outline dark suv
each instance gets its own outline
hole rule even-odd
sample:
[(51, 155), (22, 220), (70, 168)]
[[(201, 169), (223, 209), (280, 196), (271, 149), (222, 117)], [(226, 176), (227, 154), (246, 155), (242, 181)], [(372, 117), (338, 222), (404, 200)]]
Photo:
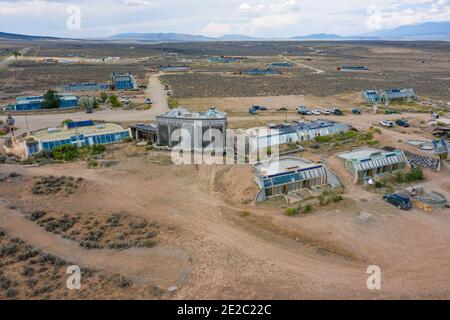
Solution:
[(409, 127), (409, 124), (407, 120), (403, 119), (397, 119), (395, 122), (396, 125), (404, 127)]
[(387, 194), (383, 196), (383, 200), (392, 204), (398, 207), (399, 209), (408, 210), (412, 208), (412, 204), (410, 200), (407, 196), (399, 194)]

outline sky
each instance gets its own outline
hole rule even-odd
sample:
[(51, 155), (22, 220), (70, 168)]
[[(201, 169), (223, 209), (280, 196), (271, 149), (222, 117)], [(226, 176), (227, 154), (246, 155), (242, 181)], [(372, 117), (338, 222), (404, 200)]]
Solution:
[(397, 27), (401, 25), (435, 21), (450, 21), (450, 0), (71, 0), (0, 0), (0, 32), (67, 37), (100, 37), (129, 32), (168, 32), (220, 36), (226, 34), (240, 34), (258, 37), (278, 38), (317, 33), (330, 33), (348, 36)]

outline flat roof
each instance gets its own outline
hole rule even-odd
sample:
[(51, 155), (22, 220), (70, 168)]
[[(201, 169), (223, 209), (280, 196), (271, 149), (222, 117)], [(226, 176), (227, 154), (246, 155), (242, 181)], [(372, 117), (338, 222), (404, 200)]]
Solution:
[(183, 108), (179, 107), (179, 108), (172, 109), (172, 110), (164, 114), (157, 117), (158, 118), (168, 118), (191, 119), (222, 119), (227, 117), (227, 113), (220, 111), (215, 108), (211, 108), (205, 112), (191, 112)]
[(339, 153), (338, 156), (339, 157), (345, 160), (356, 160), (358, 161), (372, 158), (373, 157), (378, 155), (381, 156), (385, 156), (394, 153), (396, 153), (396, 150), (390, 152), (382, 149), (370, 148), (358, 148), (348, 152)]
[(314, 130), (333, 127), (334, 126), (344, 126), (349, 127), (345, 124), (333, 121), (317, 120), (312, 121), (302, 122), (298, 123), (286, 124), (275, 125), (267, 127), (259, 127), (251, 128), (246, 130), (247, 134), (262, 137), (273, 135), (282, 134), (286, 134), (293, 133), (301, 131)]
[(71, 136), (83, 134), (84, 135), (96, 135), (110, 133), (118, 132), (126, 130), (117, 124), (111, 123), (97, 123), (96, 125), (80, 127), (69, 129), (65, 127), (52, 128), (49, 132), (49, 128), (38, 130), (31, 133), (30, 135), (36, 139), (45, 141), (52, 140), (57, 140), (70, 139)]
[(263, 176), (271, 176), (279, 174), (305, 169), (316, 167), (321, 165), (308, 160), (297, 157), (280, 157), (279, 159), (275, 159), (275, 158), (262, 161), (259, 162), (254, 165), (255, 169)]

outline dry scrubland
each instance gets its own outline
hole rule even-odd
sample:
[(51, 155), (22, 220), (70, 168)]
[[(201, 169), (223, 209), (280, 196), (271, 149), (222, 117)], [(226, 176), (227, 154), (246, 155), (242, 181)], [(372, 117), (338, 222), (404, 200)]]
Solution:
[[(257, 205), (252, 202), (256, 190), (250, 166), (175, 166), (162, 159), (168, 154), (128, 146), (121, 152), (115, 151), (106, 157), (113, 157), (117, 164), (108, 168), (92, 169), (84, 162), (48, 165), (36, 168), (8, 165), (2, 170), (0, 227), (10, 236), (2, 240), (2, 252), (8, 252), (12, 236), (53, 255), (94, 270), (84, 290), (67, 296), (73, 298), (99, 297), (142, 298), (208, 298), (448, 298), (450, 281), (448, 265), (450, 236), (450, 221), (447, 210), (434, 210), (431, 214), (415, 209), (406, 213), (382, 202), (379, 195), (350, 184), (351, 178), (339, 160), (330, 157), (330, 166), (342, 176), (347, 186), (342, 202), (317, 206), (312, 213), (295, 217), (285, 216), (286, 203), (273, 201)], [(36, 289), (44, 285), (41, 279), (48, 274), (40, 270), (48, 264), (38, 256), (21, 260), (7, 253), (3, 255), (1, 273), (14, 282), (0, 294), (6, 297), (11, 287), (19, 297), (56, 297), (56, 293), (64, 293), (62, 268), (66, 265), (48, 267), (56, 276), (49, 285), (54, 289), (41, 295), (28, 286), (29, 278), (37, 281)], [(69, 194), (63, 189), (55, 193), (33, 193), (36, 182), (48, 176), (59, 177), (64, 176), (82, 178), (79, 188)], [(368, 291), (365, 286), (366, 269), (369, 264), (379, 264), (383, 271), (383, 290), (376, 292)], [(448, 178), (426, 171), (427, 181), (423, 184), (450, 196)], [(146, 238), (152, 231), (152, 246), (143, 248), (133, 241), (140, 237)], [(111, 249), (110, 241), (129, 243), (131, 247)], [(175, 284), (179, 287), (176, 293), (168, 294), (167, 288)], [(83, 240), (94, 242), (99, 246), (81, 245)], [(32, 267), (31, 275), (21, 269)], [(120, 275), (126, 279), (115, 282)], [(118, 222), (116, 213), (122, 213)]]

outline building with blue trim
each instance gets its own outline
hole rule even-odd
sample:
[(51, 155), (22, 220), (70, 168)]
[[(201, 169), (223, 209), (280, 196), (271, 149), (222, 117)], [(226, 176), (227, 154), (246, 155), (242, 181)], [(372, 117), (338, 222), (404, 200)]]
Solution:
[(268, 68), (266, 69), (258, 69), (254, 68), (256, 69), (251, 69), (242, 71), (242, 74), (249, 75), (271, 75), (280, 74), (280, 71)]
[(276, 62), (272, 63), (267, 67), (272, 68), (289, 68), (293, 67), (293, 64), (289, 62)]
[(286, 156), (287, 157), (273, 158), (256, 163), (253, 167), (255, 181), (260, 189), (256, 197), (257, 202), (263, 201), (269, 198), (282, 195), (287, 195), (305, 189), (311, 190), (312, 188), (328, 185), (336, 187), (341, 185), (339, 180), (327, 167), (325, 163), (316, 163), (298, 157)]
[(253, 150), (257, 150), (293, 142), (294, 143), (313, 140), (319, 136), (326, 136), (336, 134), (342, 132), (346, 132), (350, 129), (347, 124), (332, 121), (318, 120), (313, 121), (300, 122), (289, 124), (271, 125), (268, 127), (260, 127), (248, 129), (247, 131), (249, 147)]
[(413, 89), (403, 89), (393, 88), (395, 89), (381, 90), (380, 91), (374, 90), (367, 90), (362, 93), (362, 97), (366, 103), (373, 104), (388, 104), (391, 102), (411, 102), (418, 101), (418, 98), (415, 93)]
[[(42, 104), (44, 99), (43, 96), (25, 96), (21, 97), (17, 97), (15, 104), (11, 105), (11, 109), (15, 111), (26, 111), (37, 110), (42, 109)], [(72, 108), (77, 107), (78, 103), (78, 98), (71, 94), (58, 94), (59, 102), (59, 108)]]
[(100, 91), (98, 90), (108, 91), (112, 88), (111, 87), (109, 83), (77, 83), (73, 84), (69, 84), (60, 86), (62, 90), (68, 92), (72, 92), (91, 91)]
[(130, 131), (123, 128), (119, 125), (111, 123), (96, 123), (91, 120), (79, 121), (66, 123), (64, 127), (43, 129), (33, 132), (25, 138), (26, 157), (38, 153), (43, 150), (51, 151), (56, 147), (71, 144), (79, 147), (86, 146), (90, 146), (100, 144), (109, 144), (117, 142), (121, 142), (127, 138), (131, 137)]
[(161, 65), (157, 68), (161, 71), (168, 72), (180, 72), (189, 71), (190, 69), (190, 67), (185, 65), (167, 65), (165, 66)]
[(138, 88), (134, 77), (131, 73), (123, 74), (119, 74), (113, 73), (112, 76), (112, 89), (117, 90), (137, 90)]
[(344, 160), (346, 168), (353, 173), (355, 177), (355, 181), (372, 178), (405, 169), (408, 163), (408, 161), (403, 151), (400, 150), (388, 151), (380, 149), (370, 148), (357, 148), (349, 152), (338, 153), (338, 157), (343, 160)]

